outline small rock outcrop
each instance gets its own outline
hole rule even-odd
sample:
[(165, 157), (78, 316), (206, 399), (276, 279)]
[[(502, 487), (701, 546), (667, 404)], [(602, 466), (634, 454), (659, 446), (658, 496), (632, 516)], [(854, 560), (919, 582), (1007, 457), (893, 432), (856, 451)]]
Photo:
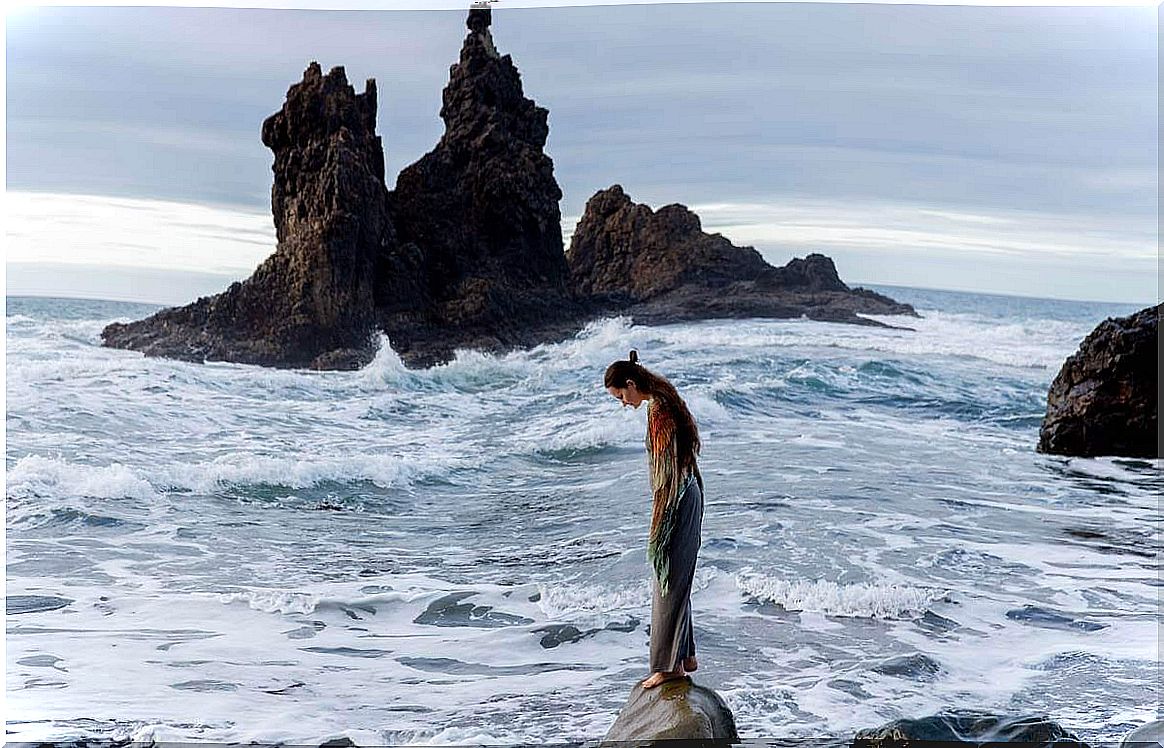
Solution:
[(851, 748), (926, 748), (939, 745), (956, 745), (993, 746), (1009, 744), (1019, 744), (1032, 748), (1087, 748), (1086, 744), (1054, 722), (1044, 717), (1010, 717), (966, 712), (962, 713), (943, 713), (919, 719), (900, 719), (877, 728), (859, 731), (851, 743)]
[[(467, 24), (470, 30), (443, 94), (442, 117), (446, 130), (434, 149), (401, 172), (388, 202), (400, 244), (413, 247), (422, 258), (425, 289), (431, 303), (426, 321), (411, 337), (441, 346), (448, 355), (454, 347), (500, 348), (543, 343), (550, 329), (577, 330), (586, 311), (574, 298), (567, 286), (568, 269), (563, 251), (559, 202), (563, 194), (553, 174), (553, 163), (544, 151), (549, 132), (547, 111), (524, 96), (519, 73), (510, 56), (497, 53), (490, 31), (491, 10), (471, 9)], [(391, 338), (411, 349), (410, 341), (388, 329)]]
[(633, 202), (618, 184), (595, 194), (588, 202), (567, 252), (572, 283), (579, 293), (589, 295), (599, 306), (633, 315), (638, 322), (678, 321), (714, 317), (796, 317), (874, 325), (882, 324), (860, 317), (857, 313), (917, 316), (913, 308), (866, 289), (851, 289), (840, 280), (832, 260), (818, 253), (795, 259), (782, 267), (770, 266), (753, 247), (737, 247), (721, 235), (704, 233), (699, 217), (683, 205), (671, 204), (655, 210)]
[(739, 742), (734, 716), (722, 698), (712, 689), (697, 685), (689, 677), (668, 681), (652, 689), (643, 689), (639, 683), (632, 690), (629, 698), (602, 742), (641, 743), (658, 740), (690, 740), (713, 741), (726, 745)]
[(1067, 359), (1050, 387), (1047, 400), (1047, 410), (1040, 431), (1038, 451), (1073, 456), (1096, 456), (1105, 455), (1150, 458), (1158, 456), (1159, 320), (1164, 304), (1142, 310), (1128, 317), (1108, 319), (1101, 323), (1082, 342), (1078, 351)]
[[(114, 323), (102, 330), (104, 345), (141, 351), (147, 354), (192, 360), (220, 360), (263, 365), (328, 369), (360, 367), (374, 356), (375, 289), (376, 267), (396, 250), (385, 204), (384, 161), (380, 138), (374, 133), (377, 104), (375, 82), (368, 80), (363, 94), (356, 94), (340, 66), (324, 75), (315, 61), (306, 69), (301, 82), (291, 86), (282, 109), (262, 123), (262, 141), (274, 152), (272, 204), (278, 247), (247, 280), (232, 284), (225, 292), (127, 324)], [(407, 281), (396, 292), (414, 295)]]

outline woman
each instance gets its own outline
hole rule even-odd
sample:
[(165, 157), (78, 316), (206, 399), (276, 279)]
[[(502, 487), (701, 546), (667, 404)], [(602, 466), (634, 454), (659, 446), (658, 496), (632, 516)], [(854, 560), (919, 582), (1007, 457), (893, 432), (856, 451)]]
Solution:
[(653, 503), (647, 555), (653, 570), (652, 620), (650, 635), (650, 674), (642, 683), (643, 688), (651, 688), (667, 680), (680, 678), (697, 669), (692, 624), (690, 596), (700, 539), (703, 510), (703, 482), (695, 460), (701, 448), (696, 422), (671, 382), (638, 364), (637, 351), (631, 350), (628, 360), (615, 361), (606, 370), (604, 380), (607, 391), (626, 406), (637, 408), (644, 402), (648, 403), (647, 447)]

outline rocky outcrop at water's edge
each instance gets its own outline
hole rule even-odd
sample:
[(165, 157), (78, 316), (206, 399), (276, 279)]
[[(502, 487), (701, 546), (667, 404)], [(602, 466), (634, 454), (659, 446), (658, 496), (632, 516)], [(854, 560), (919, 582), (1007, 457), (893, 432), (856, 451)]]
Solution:
[(637, 322), (664, 323), (698, 319), (758, 317), (795, 318), (803, 316), (822, 321), (885, 326), (858, 314), (918, 316), (913, 308), (867, 289), (851, 288), (841, 281), (831, 258), (814, 253), (780, 267), (769, 265), (753, 247), (737, 247), (722, 235), (703, 232), (699, 217), (682, 204), (666, 205), (655, 211), (643, 204), (635, 204), (618, 184), (592, 195), (572, 237), (568, 256), (572, 285), (601, 308), (632, 316)]
[(1164, 305), (1156, 305), (1124, 318), (1111, 318), (1101, 323), (1082, 342), (1078, 351), (1067, 359), (1049, 389), (1046, 413), (1040, 429), (1038, 452), (1078, 456), (1106, 455), (1149, 458), (1158, 457), (1159, 318)]
[(467, 36), (443, 94), (444, 133), (432, 151), (401, 171), (391, 192), (386, 186), (382, 140), (376, 133), (377, 89), (371, 78), (358, 95), (337, 66), (325, 75), (314, 61), (289, 91), (281, 110), (262, 122), (262, 141), (274, 154), (271, 202), (278, 247), (249, 277), (218, 294), (132, 322), (109, 324), (102, 332), (103, 345), (193, 361), (216, 360), (281, 367), (352, 369), (371, 361), (383, 332), (406, 366), (426, 366), (449, 360), (459, 348), (497, 352), (562, 340), (596, 317), (622, 313), (645, 325), (724, 317), (773, 317), (884, 325), (860, 315), (915, 315), (913, 308), (871, 291), (845, 286), (830, 259), (816, 253), (773, 268), (753, 248), (737, 247), (720, 235), (703, 233), (698, 216), (679, 204), (653, 210), (632, 203), (617, 185), (591, 197), (567, 255), (563, 248), (560, 208), (561, 195), (546, 148), (549, 112), (525, 96), (517, 67), (493, 43), (490, 8), (474, 8), (469, 12)]
[(637, 683), (603, 741), (623, 744), (667, 740), (689, 740), (712, 741), (725, 744), (739, 742), (734, 716), (722, 698), (712, 689), (697, 685), (688, 677), (664, 682), (653, 689), (644, 689)]
[(386, 210), (382, 146), (375, 132), (376, 86), (370, 79), (363, 94), (356, 94), (340, 66), (323, 75), (317, 62), (310, 64), (301, 82), (291, 86), (282, 109), (262, 123), (262, 140), (274, 153), (272, 205), (278, 247), (247, 280), (234, 283), (222, 293), (127, 324), (111, 323), (102, 332), (104, 345), (141, 351), (146, 354), (198, 361), (221, 360), (263, 365), (320, 368), (355, 368), (369, 361), (374, 352), (376, 264), (396, 249)]

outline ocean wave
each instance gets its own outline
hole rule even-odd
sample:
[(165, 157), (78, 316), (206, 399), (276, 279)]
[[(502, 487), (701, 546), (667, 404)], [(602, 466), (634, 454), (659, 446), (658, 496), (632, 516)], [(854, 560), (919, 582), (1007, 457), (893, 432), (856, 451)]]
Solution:
[[(62, 356), (58, 353), (49, 359), (24, 358), (20, 361), (14, 360), (16, 351), (9, 349), (9, 357), (4, 368), (10, 387), (17, 385), (34, 387), (47, 382), (80, 382), (99, 378), (106, 379), (113, 375), (129, 371), (125, 360), (117, 357), (73, 356)], [(14, 393), (12, 398), (18, 402), (24, 402), (23, 393)]]
[(546, 428), (546, 433), (540, 433), (526, 440), (530, 452), (549, 455), (563, 455), (581, 452), (592, 452), (607, 448), (632, 443), (641, 443), (641, 433), (634, 437), (630, 436), (631, 432), (627, 423), (621, 419), (606, 418), (597, 421), (560, 427), (556, 423)]
[(328, 482), (347, 484), (366, 481), (383, 488), (405, 486), (428, 479), (446, 477), (456, 470), (471, 466), (468, 460), (448, 455), (435, 455), (425, 452), (413, 455), (366, 454), (328, 458), (291, 458), (240, 454), (223, 456), (204, 463), (175, 463), (158, 470), (152, 479), (155, 484), (173, 490), (187, 490), (199, 493), (211, 493), (226, 485), (270, 485), (294, 488), (306, 488)]
[(49, 497), (85, 497), (111, 499), (126, 498), (148, 500), (158, 497), (158, 493), (148, 480), (129, 467), (118, 463), (105, 466), (95, 466), (35, 455), (30, 455), (20, 459), (7, 472), (6, 485), (8, 498)]
[(636, 610), (650, 604), (651, 590), (648, 580), (638, 583), (612, 588), (595, 584), (564, 582), (538, 583), (539, 598), (536, 604), (548, 620), (574, 620)]
[(1093, 327), (1075, 322), (1051, 319), (1028, 319), (1003, 322), (976, 314), (923, 310), (921, 319), (906, 319), (898, 317), (872, 317), (892, 325), (907, 324), (914, 332), (888, 330), (862, 333), (832, 329), (842, 326), (819, 323), (810, 334), (803, 336), (802, 343), (813, 341), (819, 345), (915, 355), (934, 354), (977, 359), (1020, 368), (1057, 369)]
[(61, 459), (32, 455), (21, 458), (7, 473), (8, 497), (73, 497), (154, 499), (165, 491), (213, 493), (226, 486), (272, 485), (293, 488), (306, 488), (329, 482), (348, 484), (367, 481), (382, 488), (406, 486), (427, 480), (446, 478), (458, 470), (473, 467), (472, 460), (448, 455), (432, 455), (426, 452), (418, 455), (366, 454), (332, 458), (296, 458), (235, 454), (200, 463), (171, 463), (152, 468), (134, 468), (118, 463), (105, 466), (93, 466)]
[(436, 589), (414, 589), (398, 591), (386, 587), (369, 595), (353, 590), (346, 592), (342, 589), (333, 594), (292, 590), (268, 589), (252, 589), (218, 594), (217, 599), (224, 605), (241, 603), (256, 611), (267, 613), (308, 615), (330, 609), (339, 610), (354, 609), (371, 610), (384, 604), (407, 603), (431, 597)]
[(381, 335), (379, 348), (373, 361), (355, 374), (361, 383), (379, 388), (386, 384), (406, 392), (429, 392), (456, 391), (474, 393), (515, 384), (530, 375), (517, 353), (497, 354), (461, 349), (456, 350), (451, 361), (424, 369), (408, 369), (393, 348), (387, 336)]
[(946, 590), (895, 585), (881, 585), (864, 583), (840, 584), (826, 580), (785, 580), (750, 571), (741, 571), (736, 576), (737, 587), (746, 595), (763, 602), (772, 603), (790, 611), (814, 612), (843, 617), (890, 619), (908, 617), (925, 612), (931, 603), (941, 600), (948, 594)]
[(712, 321), (654, 328), (635, 328), (638, 335), (667, 349), (688, 352), (707, 350), (707, 341), (714, 341), (721, 360), (725, 352), (744, 365), (771, 358), (773, 352), (798, 347), (832, 348), (904, 356), (922, 356), (937, 355), (982, 360), (1018, 368), (1057, 369), (1094, 325), (1072, 321), (1045, 319), (999, 320), (973, 314), (923, 310), (921, 318), (875, 317), (892, 325), (906, 324), (914, 330), (888, 329), (805, 320), (759, 319)]

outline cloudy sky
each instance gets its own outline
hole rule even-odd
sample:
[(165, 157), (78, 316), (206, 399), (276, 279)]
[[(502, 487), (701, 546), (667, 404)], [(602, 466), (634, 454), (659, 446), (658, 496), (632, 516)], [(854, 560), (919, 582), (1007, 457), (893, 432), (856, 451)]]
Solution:
[[(1157, 299), (1157, 9), (747, 3), (494, 9), (494, 41), (518, 64), (527, 95), (550, 110), (549, 151), (563, 192), (564, 232), (568, 237), (590, 194), (616, 183), (652, 207), (679, 201), (698, 211), (706, 228), (759, 248), (773, 264), (816, 250), (831, 255), (845, 281), (1148, 304)], [(390, 188), (397, 172), (432, 148), (444, 128), (438, 117), (442, 88), (465, 33), (463, 11), (349, 11), (150, 7), (28, 7), (7, 15), (7, 292), (112, 297), (180, 304), (245, 276), (275, 247), (269, 205), (271, 153), (259, 141), (260, 128), (310, 61), (343, 66), (359, 91), (368, 77), (377, 79)]]

